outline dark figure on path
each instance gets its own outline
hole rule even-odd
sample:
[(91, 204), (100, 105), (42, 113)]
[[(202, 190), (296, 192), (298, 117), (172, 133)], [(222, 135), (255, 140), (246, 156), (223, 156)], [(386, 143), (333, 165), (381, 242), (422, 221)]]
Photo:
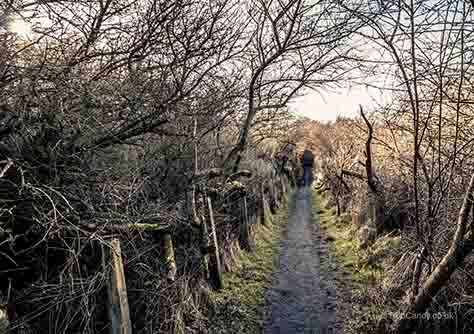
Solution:
[(312, 171), (314, 163), (314, 156), (312, 152), (311, 151), (306, 149), (303, 153), (301, 160), (304, 172), (303, 175), (303, 186), (309, 186), (312, 182)]

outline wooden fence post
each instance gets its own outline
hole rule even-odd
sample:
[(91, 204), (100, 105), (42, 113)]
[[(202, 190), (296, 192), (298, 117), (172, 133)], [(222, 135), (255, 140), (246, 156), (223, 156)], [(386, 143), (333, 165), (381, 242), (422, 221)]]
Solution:
[(259, 219), (259, 212), (258, 208), (259, 202), (259, 193), (258, 190), (255, 194), (255, 198), (253, 198), (252, 206), (251, 225), (254, 225), (258, 223)]
[(171, 282), (175, 281), (176, 278), (177, 268), (173, 243), (171, 233), (165, 233), (163, 237), (164, 249), (164, 259), (166, 264), (167, 274), (167, 279), (170, 283)]
[(274, 193), (274, 187), (273, 189), (272, 179), (269, 179), (267, 182), (269, 198), (269, 208), (272, 215), (276, 213), (276, 201)]
[(245, 196), (243, 196), (240, 200), (240, 212), (239, 233), (239, 240), (240, 248), (242, 249), (249, 250), (249, 244), (248, 221), (247, 200)]
[(205, 209), (207, 205), (205, 193), (198, 187), (193, 187), (196, 192), (194, 198), (190, 195), (188, 196), (189, 202), (187, 206), (188, 210), (188, 216), (194, 223), (199, 225), (200, 229), (200, 242), (201, 260), (202, 276), (206, 281), (209, 277), (209, 263), (208, 259), (209, 249), (209, 234), (207, 225), (205, 217), (203, 215), (197, 216), (197, 205), (196, 200), (199, 193), (204, 207)]
[[(119, 239), (115, 238), (112, 240), (109, 259), (106, 261), (110, 261), (112, 267), (110, 280), (108, 285), (109, 307), (109, 314), (111, 323), (110, 330), (110, 334), (132, 334), (132, 328), (128, 301), (125, 277), (123, 266), (120, 243)], [(103, 264), (106, 265), (105, 255), (103, 257)]]
[(295, 169), (293, 165), (291, 163), (291, 167), (286, 168), (285, 171), (285, 179), (287, 187), (287, 189), (296, 187), (296, 183), (294, 177), (294, 171)]
[(214, 288), (218, 290), (223, 288), (224, 286), (223, 278), (222, 274), (217, 237), (216, 229), (213, 214), (213, 210), (212, 203), (210, 197), (206, 196), (206, 200), (208, 209), (208, 214), (212, 237), (211, 241), (210, 254), (209, 272), (210, 276), (211, 283)]
[(284, 199), (284, 195), (285, 195), (287, 190), (286, 189), (285, 178), (285, 174), (282, 174), (280, 177), (281, 188), (282, 194), (282, 199)]
[(263, 181), (260, 185), (259, 190), (259, 201), (258, 205), (259, 211), (259, 220), (262, 225), (266, 225), (265, 210), (265, 198), (264, 183)]
[(276, 180), (272, 178), (272, 187), (274, 191), (275, 201), (276, 208), (279, 208), (281, 204), (280, 201), (280, 193), (277, 184)]
[(201, 215), (201, 223), (202, 221), (201, 230), (201, 252), (202, 256), (201, 263), (203, 274), (204, 279), (207, 280), (209, 279), (209, 256), (210, 250), (209, 235), (208, 228), (205, 217)]

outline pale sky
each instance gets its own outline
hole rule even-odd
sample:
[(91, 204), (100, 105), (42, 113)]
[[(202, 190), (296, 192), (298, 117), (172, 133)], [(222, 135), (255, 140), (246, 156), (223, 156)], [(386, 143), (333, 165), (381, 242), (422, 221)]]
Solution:
[[(359, 108), (359, 104), (363, 106), (365, 110), (370, 110), (378, 104), (382, 103), (384, 98), (381, 94), (379, 90), (357, 86), (358, 87), (332, 89), (327, 91), (318, 92), (310, 91), (304, 96), (297, 98), (289, 107), (290, 110), (309, 118), (321, 121), (334, 121), (339, 115), (344, 116), (353, 116), (358, 114)], [(23, 38), (27, 38), (31, 33), (30, 27), (19, 16), (10, 21), (9, 26), (9, 30), (18, 34)]]
[(23, 38), (27, 38), (29, 34), (31, 34), (30, 26), (23, 19), (19, 17), (13, 17), (8, 23), (8, 30), (12, 32), (16, 33)]
[(385, 97), (376, 89), (358, 86), (358, 87), (334, 89), (326, 92), (310, 92), (303, 97), (299, 98), (290, 105), (290, 110), (312, 119), (323, 121), (334, 121), (339, 115), (344, 116), (351, 116), (358, 115), (359, 111), (359, 104), (367, 111), (382, 103)]

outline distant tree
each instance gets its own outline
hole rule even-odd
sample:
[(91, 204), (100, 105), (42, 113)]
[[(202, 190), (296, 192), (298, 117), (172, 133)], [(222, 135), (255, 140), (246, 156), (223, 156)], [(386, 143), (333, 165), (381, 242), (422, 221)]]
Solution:
[[(418, 259), (414, 261), (410, 303), (404, 310), (409, 313), (423, 313), (449, 278), (461, 264), (464, 257), (459, 258), (456, 251), (471, 252), (470, 247), (462, 248), (459, 243), (469, 242), (470, 235), (466, 223), (472, 195), (472, 189), (469, 182), (472, 166), (468, 161), (473, 158), (470, 144), (473, 140), (471, 109), (472, 97), (466, 84), (472, 80), (472, 63), (467, 52), (474, 44), (472, 21), (473, 10), (469, 1), (440, 0), (435, 2), (423, 1), (395, 1), (351, 4), (340, 2), (343, 7), (367, 23), (367, 28), (362, 35), (363, 40), (378, 50), (376, 59), (368, 55), (360, 64), (369, 74), (385, 75), (385, 82), (390, 83), (395, 103), (385, 113), (385, 120), (398, 119), (410, 137), (412, 148), (409, 153), (413, 194), (413, 218)], [(407, 315), (398, 322), (397, 329), (403, 333), (410, 333), (416, 324), (417, 316)], [(444, 247), (444, 255), (435, 250), (446, 240), (436, 237), (447, 232), (454, 234), (450, 247)], [(421, 285), (421, 274), (427, 266), (429, 273)], [(457, 203), (462, 196), (466, 200), (459, 212)], [(450, 227), (452, 220), (458, 220), (456, 232)]]
[(283, 1), (259, 0), (251, 3), (247, 9), (250, 16), (250, 23), (247, 29), (249, 36), (249, 51), (246, 58), (249, 75), (245, 86), (247, 105), (237, 142), (226, 158), (224, 165), (228, 168), (235, 168), (238, 161), (237, 157), (246, 147), (252, 125), (263, 111), (284, 109), (290, 101), (306, 88), (322, 88), (341, 79), (346, 70), (349, 49), (345, 43), (348, 37), (360, 27), (360, 22), (350, 13), (340, 11), (336, 3), (324, 0), (315, 2), (303, 0), (287, 0)]

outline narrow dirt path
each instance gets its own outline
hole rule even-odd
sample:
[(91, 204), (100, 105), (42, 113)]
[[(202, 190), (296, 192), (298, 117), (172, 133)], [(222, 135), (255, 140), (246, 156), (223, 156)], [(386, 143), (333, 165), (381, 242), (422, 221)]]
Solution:
[(275, 266), (276, 270), (272, 275), (272, 285), (266, 296), (271, 308), (270, 314), (264, 325), (264, 334), (335, 333), (340, 333), (340, 326), (337, 322), (336, 315), (335, 264), (331, 259), (329, 252), (329, 246), (321, 232), (319, 224), (319, 217), (313, 217), (312, 210), (312, 193), (310, 187), (303, 187), (298, 189), (290, 208), (288, 225), (280, 243), (279, 258)]

